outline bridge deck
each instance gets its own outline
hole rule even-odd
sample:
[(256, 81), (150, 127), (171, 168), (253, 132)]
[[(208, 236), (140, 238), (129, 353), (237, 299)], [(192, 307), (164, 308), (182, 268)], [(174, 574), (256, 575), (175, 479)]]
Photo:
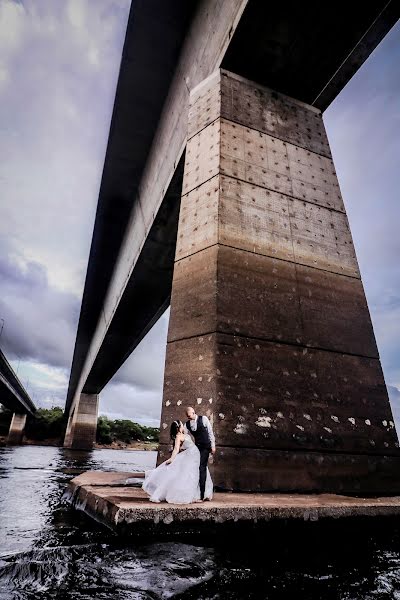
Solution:
[(165, 503), (155, 504), (149, 501), (146, 495), (139, 486), (143, 473), (125, 473), (89, 471), (73, 479), (70, 483), (66, 497), (74, 506), (119, 533), (131, 533), (193, 530), (199, 532), (214, 528), (218, 524), (246, 523), (251, 524), (280, 519), (314, 521), (324, 518), (387, 516), (400, 516), (400, 496), (367, 498), (343, 496), (332, 494), (300, 494), (216, 493), (212, 501), (197, 504), (183, 505), (176, 505)]
[(16, 374), (1, 349), (0, 350), (0, 392), (1, 404), (14, 412), (21, 414), (34, 414), (36, 408), (30, 397)]

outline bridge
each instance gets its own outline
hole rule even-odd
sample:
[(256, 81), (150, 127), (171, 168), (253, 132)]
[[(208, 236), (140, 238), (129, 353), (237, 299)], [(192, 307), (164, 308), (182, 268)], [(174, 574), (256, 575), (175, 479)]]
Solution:
[(247, 491), (283, 490), (340, 491), (398, 490), (398, 441), (346, 213), (321, 115), (399, 18), (396, 2), (378, 1), (354, 5), (340, 1), (330, 6), (319, 2), (266, 3), (259, 0), (143, 0), (132, 3), (128, 24), (103, 172), (66, 403), (67, 429), (64, 446), (90, 449), (95, 437), (99, 393), (171, 303), (161, 424), (160, 461), (165, 459), (170, 419), (183, 418), (182, 407), (192, 403), (213, 420), (218, 448), (212, 477), (220, 489)]
[(30, 397), (10, 365), (1, 349), (0, 350), (0, 402), (7, 408), (13, 411), (13, 415), (7, 440), (7, 444), (18, 444), (21, 442), (25, 426), (26, 420), (28, 414), (32, 415), (36, 412), (36, 408)]

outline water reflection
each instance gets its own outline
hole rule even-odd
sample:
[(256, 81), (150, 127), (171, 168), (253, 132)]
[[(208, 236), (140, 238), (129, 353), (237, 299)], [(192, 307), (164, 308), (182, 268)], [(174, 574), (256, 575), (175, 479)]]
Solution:
[[(16, 448), (0, 448), (0, 513), (1, 517), (0, 528), (0, 557), (12, 553), (30, 549), (34, 543), (53, 532), (53, 519), (57, 510), (60, 510), (60, 490), (64, 489), (69, 479), (78, 473), (88, 470), (107, 470), (130, 471), (154, 466), (156, 458), (155, 453), (143, 451), (136, 452), (128, 451), (96, 450), (91, 452), (75, 451), (51, 447), (14, 447)], [(62, 514), (68, 514), (64, 509)]]
[(132, 471), (153, 467), (156, 454), (149, 452), (115, 451), (100, 450), (88, 453), (41, 447), (0, 448), (0, 599), (62, 598), (75, 599), (155, 599), (164, 598), (230, 600), (267, 598), (274, 600), (293, 598), (304, 600), (314, 598), (354, 600), (400, 598), (399, 526), (396, 520), (390, 519), (311, 523), (271, 524), (248, 536), (245, 530), (224, 533), (207, 540), (190, 539), (156, 540), (121, 540), (86, 517), (61, 504), (60, 499), (67, 482), (77, 472), (90, 469)]

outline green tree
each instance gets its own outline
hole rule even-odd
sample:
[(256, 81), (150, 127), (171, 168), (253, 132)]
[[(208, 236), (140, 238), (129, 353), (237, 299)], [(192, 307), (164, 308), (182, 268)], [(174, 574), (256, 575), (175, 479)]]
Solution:
[(144, 426), (142, 425), (141, 427), (145, 438), (147, 441), (158, 442), (159, 440), (159, 435), (160, 431), (159, 428), (149, 427)]
[(32, 415), (28, 416), (25, 431), (27, 438), (40, 441), (51, 438), (61, 439), (64, 432), (64, 424), (63, 409), (57, 406), (49, 409), (40, 408)]
[(145, 439), (142, 429), (140, 425), (129, 420), (115, 420), (112, 429), (113, 437), (126, 443), (130, 443), (132, 441), (141, 441)]
[(148, 441), (157, 442), (159, 437), (159, 429), (140, 425), (139, 424), (127, 419), (112, 420), (103, 415), (99, 417), (97, 426), (96, 441), (102, 444), (109, 444), (115, 441), (120, 441), (128, 444), (134, 441)]
[(96, 435), (96, 442), (103, 444), (109, 444), (113, 441), (112, 432), (113, 421), (109, 419), (105, 416), (100, 416), (98, 419)]

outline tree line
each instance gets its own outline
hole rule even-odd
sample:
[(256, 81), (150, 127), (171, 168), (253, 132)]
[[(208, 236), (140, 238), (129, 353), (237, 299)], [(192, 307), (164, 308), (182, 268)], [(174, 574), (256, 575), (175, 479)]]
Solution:
[[(96, 441), (101, 444), (109, 444), (120, 441), (128, 444), (135, 441), (141, 441), (158, 442), (159, 436), (159, 428), (156, 428), (144, 426), (127, 419), (121, 419), (113, 420), (101, 415), (98, 419), (98, 423), (96, 435)], [(25, 431), (26, 438), (36, 441), (53, 440), (59, 440), (60, 444), (64, 436), (66, 424), (62, 408), (58, 407), (53, 407), (49, 409), (39, 408), (33, 416), (28, 416)], [(0, 406), (0, 436), (7, 436), (12, 416), (12, 411)]]

